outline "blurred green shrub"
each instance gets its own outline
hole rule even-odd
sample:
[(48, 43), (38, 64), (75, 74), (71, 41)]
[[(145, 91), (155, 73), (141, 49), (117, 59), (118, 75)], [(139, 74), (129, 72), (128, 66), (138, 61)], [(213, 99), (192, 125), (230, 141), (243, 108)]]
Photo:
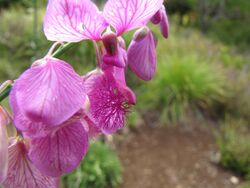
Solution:
[(217, 136), (217, 141), (219, 150), (221, 154), (221, 165), (228, 169), (230, 169), (244, 176), (245, 178), (250, 179), (250, 134), (249, 125), (246, 121), (239, 119), (241, 120), (230, 118), (226, 118), (225, 122), (222, 125), (220, 133)]
[(120, 184), (122, 179), (121, 174), (121, 165), (119, 160), (117, 156), (109, 147), (104, 144), (100, 142), (96, 142), (91, 144), (88, 152), (81, 165), (72, 173), (64, 177), (63, 176), (62, 184), (64, 188), (116, 188)]
[(250, 188), (250, 182), (246, 182), (241, 184), (236, 188)]
[(203, 32), (209, 32), (210, 35), (225, 42), (225, 43), (239, 47), (239, 45), (243, 46), (243, 49), (250, 45), (250, 27), (246, 26), (250, 24), (250, 1), (242, 0), (234, 1), (236, 0), (172, 0), (166, 0), (165, 2), (168, 12), (172, 15), (179, 15), (179, 22), (183, 25), (189, 24), (190, 25), (198, 25)]
[(127, 124), (131, 130), (132, 129), (133, 129), (142, 124), (143, 124), (143, 121), (140, 113), (135, 109), (133, 109), (133, 111), (129, 113), (129, 115), (127, 117)]
[(17, 6), (30, 7), (34, 6), (34, 3), (37, 3), (37, 5), (44, 5), (48, 2), (45, 0), (0, 0), (0, 10), (3, 9), (9, 8), (9, 7), (13, 6)]
[(0, 47), (1, 55), (0, 59), (1, 67), (1, 71), (4, 74), (0, 74), (0, 80), (9, 79), (14, 79), (23, 71), (30, 65), (36, 54), (44, 55), (47, 48), (49, 46), (49, 42), (46, 41), (44, 36), (42, 32), (40, 32), (42, 29), (41, 25), (42, 21), (42, 10), (39, 11), (39, 16), (40, 20), (38, 20), (40, 30), (37, 34), (36, 44), (34, 40), (33, 19), (32, 9), (31, 11), (21, 8), (14, 7), (7, 10), (1, 11), (0, 22), (0, 34)]
[(1, 26), (0, 29), (1, 36), (0, 37), (0, 41), (1, 47), (3, 52), (7, 53), (8, 52), (15, 55), (18, 58), (26, 56), (30, 56), (32, 52), (31, 43), (33, 35), (32, 24), (33, 24), (32, 15), (31, 15), (24, 11), (26, 10), (13, 8), (14, 9), (7, 10), (2, 12), (0, 19)]
[(22, 2), (22, 0), (0, 0), (0, 10), (2, 8), (6, 8), (10, 6), (10, 5), (14, 5), (13, 4)]
[(199, 61), (196, 56), (186, 54), (185, 56), (178, 56), (172, 55), (167, 63), (162, 62), (158, 64), (158, 70), (157, 75), (153, 81), (140, 87), (140, 95), (138, 95), (139, 105), (140, 110), (159, 111), (156, 113), (162, 112), (160, 117), (164, 122), (169, 120), (174, 121), (178, 120), (183, 113), (186, 107), (200, 107), (204, 109), (208, 108), (215, 103), (219, 103), (223, 101), (226, 96), (225, 90), (225, 79), (219, 67), (213, 65), (200, 62)]
[(228, 81), (230, 82), (229, 88), (231, 91), (231, 96), (226, 103), (227, 105), (227, 110), (226, 108), (227, 113), (236, 118), (242, 118), (250, 122), (250, 89), (249, 85), (250, 81), (250, 72), (246, 65), (245, 69), (240, 70), (231, 72), (230, 73)]

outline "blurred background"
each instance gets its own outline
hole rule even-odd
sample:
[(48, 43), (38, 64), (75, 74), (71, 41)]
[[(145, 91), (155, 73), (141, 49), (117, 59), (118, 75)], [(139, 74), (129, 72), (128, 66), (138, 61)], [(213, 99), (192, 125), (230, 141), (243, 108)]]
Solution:
[[(139, 81), (133, 74), (128, 73), (127, 77), (128, 85), (135, 90), (138, 98), (138, 104), (129, 114), (126, 127), (117, 134), (112, 137), (96, 139), (91, 145), (89, 152), (78, 169), (71, 174), (62, 178), (61, 188), (250, 188), (250, 123), (250, 55), (249, 51), (250, 43), (250, 0), (166, 0), (165, 4), (170, 20), (170, 36), (167, 41), (162, 38), (156, 26), (151, 25), (159, 39), (158, 48), (158, 69), (155, 78), (150, 82)], [(51, 43), (46, 40), (42, 30), (42, 23), (46, 5), (46, 0), (0, 0), (0, 81), (17, 78), (23, 71), (29, 67), (32, 61), (45, 55)], [(79, 74), (83, 74), (95, 67), (95, 53), (91, 42), (84, 41), (61, 57), (71, 63)], [(124, 36), (128, 45), (132, 32)], [(96, 1), (101, 7), (104, 1)], [(8, 104), (7, 99), (3, 103)]]

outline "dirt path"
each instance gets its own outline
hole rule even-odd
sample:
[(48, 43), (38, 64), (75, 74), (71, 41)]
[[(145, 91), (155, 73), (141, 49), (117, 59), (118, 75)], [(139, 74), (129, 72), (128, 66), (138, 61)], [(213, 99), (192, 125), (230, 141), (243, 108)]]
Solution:
[(118, 152), (124, 167), (124, 182), (121, 188), (233, 188), (237, 187), (230, 182), (231, 174), (218, 167), (210, 162), (211, 152), (215, 151), (215, 146), (212, 134), (206, 129), (200, 127), (192, 128), (174, 127), (176, 128), (157, 128), (141, 127), (139, 132), (133, 134), (121, 141), (117, 146)]

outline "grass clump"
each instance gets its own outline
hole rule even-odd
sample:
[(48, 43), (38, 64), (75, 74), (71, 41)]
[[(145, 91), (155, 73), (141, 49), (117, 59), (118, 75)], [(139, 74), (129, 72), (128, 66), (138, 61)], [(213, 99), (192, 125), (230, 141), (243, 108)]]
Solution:
[(138, 96), (140, 103), (144, 105), (139, 107), (142, 110), (148, 110), (152, 111), (157, 110), (161, 112), (161, 119), (165, 121), (177, 121), (183, 113), (186, 107), (196, 107), (206, 109), (215, 103), (219, 103), (223, 101), (226, 94), (225, 91), (225, 81), (218, 67), (210, 64), (200, 62), (196, 56), (192, 55), (181, 56), (173, 55), (165, 63), (161, 62), (158, 66), (158, 72), (156, 78), (146, 85), (141, 87), (141, 95)]
[(232, 170), (237, 173), (244, 176), (246, 179), (250, 179), (250, 137), (249, 126), (246, 121), (231, 118), (227, 118), (225, 122), (223, 124), (220, 132), (217, 138), (218, 147), (221, 154), (221, 165), (226, 168)]
[(115, 153), (107, 146), (100, 142), (96, 142), (91, 144), (88, 152), (81, 165), (72, 173), (64, 177), (62, 181), (63, 188), (80, 188), (78, 187), (85, 188), (116, 188), (120, 184), (122, 179), (121, 174), (121, 165), (119, 160)]
[(246, 182), (241, 184), (236, 188), (249, 188), (250, 186), (250, 182)]

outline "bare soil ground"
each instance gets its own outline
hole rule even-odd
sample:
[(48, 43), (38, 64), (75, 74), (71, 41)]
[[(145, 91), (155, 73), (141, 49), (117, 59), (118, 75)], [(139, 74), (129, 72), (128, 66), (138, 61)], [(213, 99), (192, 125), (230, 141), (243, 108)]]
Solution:
[(123, 183), (121, 188), (236, 188), (236, 186), (229, 180), (235, 175), (219, 167), (211, 162), (211, 153), (216, 151), (213, 134), (211, 132), (207, 127), (197, 125), (195, 126), (158, 127), (153, 128), (142, 126), (137, 131), (118, 141), (116, 147), (124, 168), (123, 177)]

